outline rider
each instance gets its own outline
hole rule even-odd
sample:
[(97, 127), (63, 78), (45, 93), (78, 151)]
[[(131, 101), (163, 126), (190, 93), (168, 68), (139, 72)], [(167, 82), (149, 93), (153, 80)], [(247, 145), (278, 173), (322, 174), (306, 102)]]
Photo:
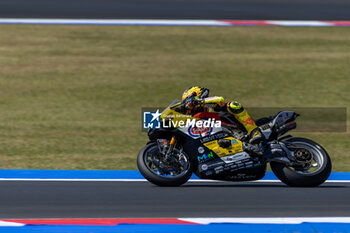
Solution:
[[(249, 143), (253, 144), (257, 144), (263, 141), (264, 138), (259, 129), (246, 110), (239, 102), (235, 101), (225, 103), (223, 97), (213, 96), (215, 97), (209, 97), (209, 89), (197, 86), (193, 86), (188, 89), (183, 93), (182, 98), (182, 103), (186, 113), (192, 115), (197, 112), (204, 108), (204, 111), (211, 111), (222, 112), (220, 111), (228, 112), (234, 116), (236, 120), (244, 126), (248, 133), (250, 137)], [(211, 106), (213, 107), (206, 107)]]

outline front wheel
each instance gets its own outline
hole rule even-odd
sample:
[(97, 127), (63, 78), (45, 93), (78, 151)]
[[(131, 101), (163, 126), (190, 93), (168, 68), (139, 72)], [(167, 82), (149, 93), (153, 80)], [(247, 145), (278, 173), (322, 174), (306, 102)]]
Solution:
[(315, 142), (311, 140), (304, 138), (297, 137), (293, 137), (285, 140), (287, 147), (292, 150), (300, 163), (300, 165), (295, 167), (290, 167), (284, 164), (273, 162), (270, 163), (273, 173), (284, 183), (290, 186), (297, 187), (314, 187), (319, 185), (325, 182), (329, 176), (331, 172), (332, 167), (330, 158), (328, 154), (325, 149)]
[(192, 174), (192, 164), (189, 157), (181, 150), (174, 148), (172, 158), (170, 161), (165, 158), (164, 154), (160, 153), (157, 143), (149, 143), (144, 147), (140, 150), (137, 160), (137, 165), (139, 170), (144, 177), (150, 182), (159, 186), (180, 186), (188, 181)]

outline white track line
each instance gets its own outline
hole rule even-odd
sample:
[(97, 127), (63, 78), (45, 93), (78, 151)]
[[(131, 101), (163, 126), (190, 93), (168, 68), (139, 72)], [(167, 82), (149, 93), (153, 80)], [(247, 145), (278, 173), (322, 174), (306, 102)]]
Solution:
[[(145, 179), (55, 179), (47, 178), (49, 179), (41, 178), (0, 178), (0, 181), (83, 181), (92, 182), (99, 181), (103, 182), (107, 181), (114, 182), (149, 182)], [(190, 180), (187, 182), (222, 182), (224, 181), (210, 180)]]
[[(232, 217), (234, 218), (226, 217), (222, 218), (177, 218), (178, 220), (197, 224), (204, 225), (215, 223), (223, 224), (292, 224), (313, 223), (333, 223), (350, 224), (350, 217), (248, 217)], [(20, 226), (24, 226), (27, 224), (18, 223), (19, 220), (15, 219), (8, 219), (5, 221), (0, 221), (0, 227), (15, 226), (13, 227)], [(58, 220), (56, 217), (52, 219)], [(68, 219), (66, 218), (58, 218), (61, 219)]]
[(0, 23), (5, 24), (73, 24), (96, 25), (161, 25), (174, 26), (178, 25), (185, 26), (230, 26), (230, 24), (228, 23), (215, 20), (141, 20), (125, 19), (117, 20), (109, 19), (111, 20), (105, 19), (107, 20), (101, 19), (14, 19), (0, 18)]
[(279, 20), (275, 21), (267, 21), (265, 22), (271, 25), (284, 26), (311, 26), (315, 27), (326, 26), (333, 26), (333, 24), (331, 23), (319, 21), (296, 21), (298, 20), (292, 21), (286, 21)]
[(135, 19), (39, 19), (31, 18), (33, 19), (13, 18), (0, 18), (0, 24), (38, 24), (61, 25), (129, 25), (158, 26), (255, 26), (294, 26), (313, 27), (336, 26), (334, 27), (350, 26), (350, 21), (318, 21), (278, 20), (173, 20), (169, 19), (162, 20), (150, 19), (146, 20), (140, 19), (141, 20)]
[[(80, 182), (149, 182), (145, 179), (58, 179), (30, 178), (0, 178), (0, 181), (58, 181), (62, 182), (66, 181), (67, 182), (75, 181)], [(257, 180), (255, 181), (245, 181), (243, 182), (262, 183), (281, 183), (281, 181), (279, 180)], [(187, 182), (232, 182), (230, 181), (210, 180), (192, 179)], [(350, 183), (350, 180), (327, 180), (326, 183)], [(239, 182), (235, 182), (233, 183), (237, 183)]]
[[(97, 181), (106, 182), (104, 181), (113, 182), (149, 182), (145, 179), (56, 179), (32, 178), (0, 178), (0, 181), (82, 181), (93, 182)], [(190, 180), (187, 182), (224, 182), (226, 181), (208, 180)], [(274, 182), (272, 179), (271, 182)], [(275, 180), (278, 182), (280, 181)]]
[(0, 227), (17, 227), (24, 226), (25, 224), (13, 222), (1, 221), (0, 222)]
[(251, 218), (178, 218), (181, 220), (195, 223), (199, 224), (222, 223), (238, 223), (259, 224), (299, 224), (307, 222), (310, 223), (350, 223), (350, 217), (270, 217), (256, 218)]

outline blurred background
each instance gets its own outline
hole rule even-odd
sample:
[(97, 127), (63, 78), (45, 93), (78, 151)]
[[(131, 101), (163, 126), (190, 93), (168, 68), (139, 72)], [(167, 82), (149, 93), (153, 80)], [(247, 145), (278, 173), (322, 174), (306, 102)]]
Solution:
[[(167, 106), (173, 99), (180, 98), (184, 90), (193, 85), (205, 86), (210, 89), (212, 95), (222, 95), (227, 100), (237, 100), (247, 107), (277, 107), (281, 108), (304, 107), (349, 107), (350, 97), (350, 29), (346, 27), (269, 27), (265, 26), (241, 27), (90, 26), (84, 25), (36, 25), (0, 24), (0, 169), (136, 169), (136, 158), (138, 151), (147, 141), (147, 135), (140, 130), (141, 107)], [(135, 0), (129, 1), (113, 0), (59, 0), (0, 0), (0, 18), (32, 18), (159, 19), (206, 19), (283, 20), (350, 20), (350, 2), (343, 0), (326, 1), (322, 0), (297, 1), (257, 0)], [(334, 171), (350, 171), (350, 136), (348, 132), (297, 132), (293, 135), (305, 136), (317, 141), (327, 149), (333, 161)]]

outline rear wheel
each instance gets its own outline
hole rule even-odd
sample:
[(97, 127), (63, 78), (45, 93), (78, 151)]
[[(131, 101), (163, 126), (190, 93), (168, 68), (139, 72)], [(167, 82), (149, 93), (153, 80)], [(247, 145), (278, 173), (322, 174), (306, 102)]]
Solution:
[(298, 166), (290, 167), (284, 164), (273, 162), (270, 163), (272, 170), (277, 177), (284, 183), (290, 186), (299, 187), (312, 187), (317, 186), (325, 182), (329, 176), (332, 168), (331, 161), (327, 152), (320, 145), (313, 141), (305, 138), (296, 137), (292, 137), (285, 140), (288, 148), (294, 152), (296, 157), (298, 161)]
[(170, 161), (166, 159), (164, 154), (160, 153), (157, 143), (151, 143), (145, 146), (139, 153), (137, 161), (138, 168), (142, 175), (150, 182), (159, 186), (180, 186), (188, 181), (192, 174), (192, 164), (189, 157), (182, 151), (177, 148), (174, 148), (172, 158)]

